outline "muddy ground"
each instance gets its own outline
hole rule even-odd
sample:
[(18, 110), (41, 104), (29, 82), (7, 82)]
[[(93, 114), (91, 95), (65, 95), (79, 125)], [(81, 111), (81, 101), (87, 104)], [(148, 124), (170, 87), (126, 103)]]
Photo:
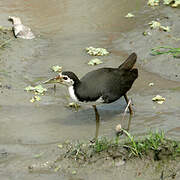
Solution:
[[(114, 4), (108, 1), (75, 2), (65, 1), (52, 1), (49, 7), (49, 1), (36, 1), (26, 2), (19, 0), (15, 2), (0, 2), (2, 9), (0, 17), (2, 27), (12, 27), (7, 20), (9, 15), (16, 15), (22, 18), (24, 24), (30, 26), (37, 38), (29, 41), (14, 38), (12, 34), (7, 36), (12, 39), (5, 47), (0, 49), (0, 124), (0, 176), (2, 180), (17, 179), (60, 179), (75, 180), (98, 179), (116, 179), (123, 177), (122, 179), (159, 179), (163, 169), (166, 176), (171, 175), (174, 170), (178, 172), (174, 179), (180, 179), (179, 171), (180, 167), (179, 162), (171, 161), (165, 163), (161, 161), (155, 162), (148, 159), (133, 159), (124, 163), (117, 163), (110, 159), (102, 159), (92, 164), (84, 166), (79, 166), (68, 160), (63, 160), (63, 168), (55, 173), (52, 169), (41, 168), (35, 172), (29, 172), (28, 167), (34, 164), (42, 164), (54, 161), (58, 156), (60, 152), (57, 146), (65, 141), (89, 140), (93, 138), (95, 133), (95, 124), (94, 113), (91, 107), (85, 105), (77, 112), (66, 107), (70, 100), (64, 87), (58, 86), (55, 94), (51, 86), (47, 86), (48, 90), (39, 102), (33, 103), (29, 102), (33, 95), (24, 91), (25, 86), (39, 84), (50, 77), (55, 75), (49, 68), (54, 65), (60, 65), (65, 70), (73, 70), (80, 78), (87, 72), (100, 67), (117, 67), (133, 50), (138, 56), (137, 66), (139, 70), (139, 76), (129, 94), (133, 101), (135, 114), (131, 120), (130, 133), (137, 136), (142, 136), (150, 129), (163, 129), (168, 137), (178, 140), (180, 136), (180, 103), (179, 98), (180, 84), (180, 61), (169, 55), (150, 56), (151, 49), (160, 45), (166, 46), (179, 47), (179, 31), (180, 27), (179, 18), (180, 14), (179, 9), (174, 9), (162, 5), (153, 9), (147, 6), (145, 1), (119, 1)], [(110, 105), (98, 106), (101, 117), (99, 136), (114, 137), (114, 127), (120, 122), (125, 129), (128, 123), (128, 115), (123, 119), (123, 113), (126, 105), (123, 99)], [(93, 67), (86, 65), (91, 58), (83, 51), (86, 46), (102, 47), (108, 49), (111, 53), (107, 56), (101, 58), (104, 64)], [(170, 33), (149, 29), (148, 22), (158, 18), (163, 25), (168, 25), (171, 29)], [(151, 100), (157, 93), (166, 98), (165, 102), (161, 105), (155, 103)], [(131, 11), (136, 17), (129, 20), (123, 17)], [(150, 36), (141, 35), (147, 30), (151, 32)], [(154, 86), (150, 87), (150, 82), (154, 82)]]

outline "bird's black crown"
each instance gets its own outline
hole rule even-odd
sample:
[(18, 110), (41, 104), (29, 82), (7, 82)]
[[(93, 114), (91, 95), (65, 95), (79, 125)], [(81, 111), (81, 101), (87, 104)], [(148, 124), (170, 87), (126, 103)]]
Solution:
[(80, 83), (80, 81), (76, 75), (74, 75), (76, 74), (70, 71), (64, 71), (63, 70), (62, 75), (66, 75), (67, 76), (74, 81), (74, 84), (76, 84)]

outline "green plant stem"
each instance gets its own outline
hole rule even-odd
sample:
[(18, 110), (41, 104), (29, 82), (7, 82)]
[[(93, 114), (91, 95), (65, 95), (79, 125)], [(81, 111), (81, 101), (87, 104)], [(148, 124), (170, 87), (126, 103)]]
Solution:
[(131, 134), (129, 133), (125, 130), (123, 128), (123, 132), (127, 135), (131, 142), (133, 146), (133, 150), (134, 150), (136, 155), (138, 155), (139, 154), (137, 148), (136, 142), (134, 140), (133, 136), (129, 135)]

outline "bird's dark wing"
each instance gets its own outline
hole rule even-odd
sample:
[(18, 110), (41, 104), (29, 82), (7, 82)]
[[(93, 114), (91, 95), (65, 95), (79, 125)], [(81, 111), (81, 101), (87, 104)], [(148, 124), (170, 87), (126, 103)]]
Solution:
[(125, 70), (127, 69), (121, 68), (103, 68), (87, 73), (81, 80), (80, 78), (80, 83), (76, 90), (76, 95), (80, 101), (95, 101), (101, 97), (104, 101), (106, 103), (110, 103), (115, 101), (125, 94), (131, 87), (134, 81), (137, 77), (138, 73), (137, 69)]
[(114, 72), (115, 76), (113, 76), (111, 81), (114, 83), (112, 83), (106, 82), (110, 85), (104, 85), (107, 87), (102, 93), (103, 96), (102, 97), (105, 103), (109, 103), (113, 102), (117, 100), (122, 96), (126, 94), (130, 89), (131, 88), (133, 83), (138, 76), (138, 70), (136, 69), (132, 69), (131, 71), (123, 70)]
[(85, 101), (82, 99), (85, 99), (89, 101), (94, 101), (98, 99), (102, 96), (102, 92), (105, 90), (107, 82), (110, 82), (111, 78), (111, 73), (112, 73), (114, 69), (112, 68), (102, 68), (88, 73), (82, 78), (80, 80), (80, 84), (78, 88), (77, 86), (76, 92), (75, 92), (79, 100)]

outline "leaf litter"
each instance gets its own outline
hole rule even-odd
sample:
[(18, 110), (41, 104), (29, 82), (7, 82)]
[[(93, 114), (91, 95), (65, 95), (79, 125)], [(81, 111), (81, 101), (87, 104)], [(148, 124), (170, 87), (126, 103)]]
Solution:
[(77, 112), (78, 110), (81, 106), (81, 105), (75, 102), (71, 102), (66, 106), (72, 108), (74, 108)]
[(62, 67), (57, 65), (53, 66), (50, 68), (55, 72), (61, 72), (62, 71)]
[(165, 100), (165, 98), (159, 95), (157, 95), (151, 99), (153, 100), (151, 101), (157, 102), (159, 104), (163, 104)]
[(32, 91), (35, 93), (35, 97), (34, 95), (30, 100), (31, 103), (34, 103), (36, 101), (40, 101), (41, 99), (41, 97), (37, 95), (44, 95), (42, 94), (48, 90), (45, 88), (44, 89), (42, 85), (38, 85), (36, 86), (32, 87), (34, 86), (27, 86), (25, 89), (27, 92)]
[(163, 4), (167, 5), (171, 5), (173, 7), (178, 7), (179, 4), (180, 6), (180, 0), (163, 0)]
[(40, 101), (41, 99), (41, 97), (39, 96), (33, 96), (31, 100), (29, 101), (32, 103), (34, 103), (36, 101)]
[(91, 60), (88, 62), (88, 65), (93, 65), (91, 66), (102, 64), (103, 63), (100, 59), (96, 58)]
[(135, 15), (131, 13), (129, 13), (124, 17), (129, 18), (135, 17)]
[(91, 46), (89, 47), (88, 47), (85, 49), (87, 53), (88, 54), (94, 56), (102, 56), (110, 54), (109, 53), (106, 49), (102, 48), (95, 48)]
[[(178, 7), (180, 4), (180, 0), (163, 0), (163, 4), (168, 5), (170, 5), (172, 7)], [(160, 0), (148, 0), (147, 4), (150, 6), (155, 7), (153, 6), (158, 6), (160, 2)]]
[(160, 22), (156, 21), (152, 21), (147, 24), (149, 24), (151, 29), (157, 29), (162, 30), (168, 32), (170, 32), (170, 27), (168, 26), (162, 26)]
[(34, 86), (28, 86), (24, 89), (28, 92), (28, 91), (32, 91), (38, 94), (42, 94), (48, 90), (45, 88), (44, 89), (42, 85), (38, 85), (36, 86), (32, 87)]

